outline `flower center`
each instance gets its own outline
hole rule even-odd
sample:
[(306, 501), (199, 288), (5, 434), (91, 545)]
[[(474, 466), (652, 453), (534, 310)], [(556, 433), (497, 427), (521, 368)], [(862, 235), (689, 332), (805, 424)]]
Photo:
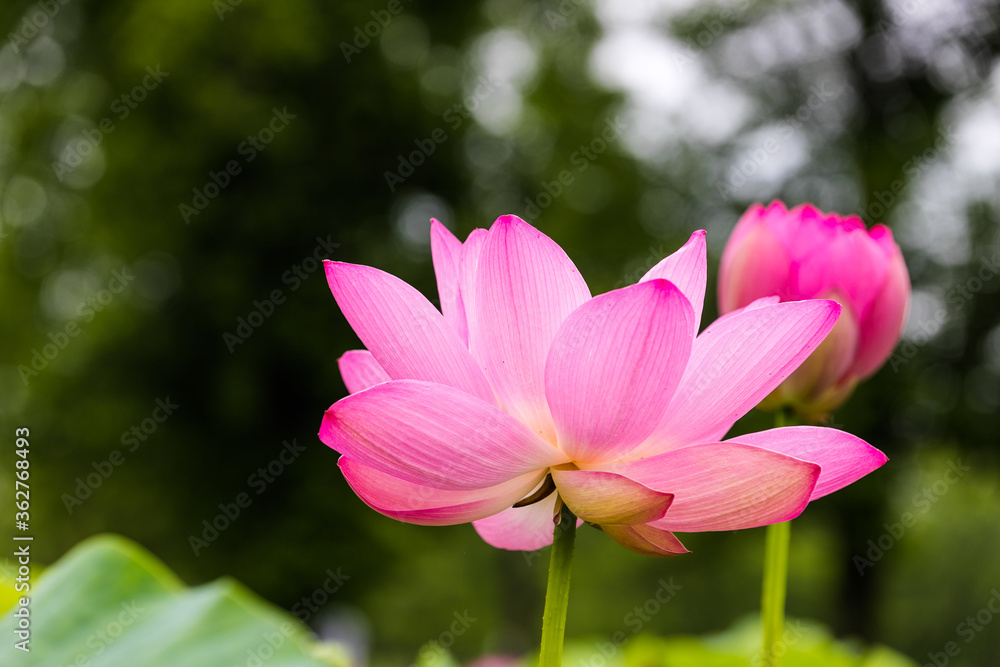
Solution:
[(539, 488), (532, 493), (513, 505), (514, 508), (519, 508), (529, 506), (542, 500), (551, 494), (557, 488), (550, 473), (548, 473)]

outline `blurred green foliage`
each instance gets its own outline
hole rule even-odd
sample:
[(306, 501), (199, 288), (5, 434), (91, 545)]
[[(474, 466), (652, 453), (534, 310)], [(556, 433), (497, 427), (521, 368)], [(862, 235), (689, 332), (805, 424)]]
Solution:
[[(998, 176), (990, 159), (998, 86), (996, 5), (969, 1), (930, 21), (893, 3), (642, 3), (639, 20), (617, 5), (493, 0), (477, 3), (409, 1), (380, 28), (388, 3), (300, 1), (236, 3), (68, 0), (29, 38), (23, 25), (42, 6), (20, 1), (0, 5), (0, 173), (0, 434), (30, 426), (35, 557), (49, 564), (87, 536), (111, 530), (139, 541), (190, 582), (231, 575), (290, 611), (338, 568), (351, 577), (309, 622), (323, 635), (370, 636), (374, 664), (409, 665), (418, 647), (447, 631), (456, 612), (478, 619), (451, 647), (461, 660), (487, 652), (526, 653), (537, 643), (547, 554), (502, 553), (483, 544), (470, 527), (424, 528), (396, 523), (367, 509), (346, 487), (332, 453), (315, 436), (324, 409), (345, 393), (335, 365), (340, 353), (359, 346), (310, 258), (329, 256), (388, 269), (436, 301), (425, 224), (432, 214), (463, 235), (508, 211), (528, 217), (568, 251), (596, 294), (629, 282), (699, 228), (709, 229), (711, 282), (726, 235), (747, 203), (774, 196), (845, 212), (870, 210), (898, 180), (905, 186), (876, 217), (890, 222), (904, 246), (916, 292), (904, 354), (859, 389), (834, 422), (888, 452), (889, 466), (814, 506), (794, 524), (788, 613), (820, 620), (836, 634), (889, 644), (922, 661), (952, 640), (962, 644), (954, 665), (992, 665), (1000, 650), (1000, 622), (985, 626), (967, 643), (957, 628), (986, 604), (1000, 581), (998, 422), (1000, 399), (1000, 280), (970, 282), (998, 248)], [(678, 598), (642, 626), (657, 635), (712, 632), (757, 609), (763, 531), (681, 536), (694, 554), (664, 561), (642, 558), (587, 529), (580, 534), (568, 625), (570, 636), (610, 637), (667, 577), (684, 586)], [(553, 198), (551, 185), (610, 120), (620, 116), (630, 129)], [(737, 188), (733, 176), (765, 135), (792, 127), (784, 147)], [(924, 511), (916, 497), (959, 459), (971, 469)], [(907, 511), (918, 520), (860, 574), (857, 563)], [(447, 137), (392, 190), (387, 180), (440, 127)], [(206, 527), (242, 494), (252, 501), (214, 537)], [(825, 81), (841, 92), (815, 111), (808, 100)], [(275, 465), (286, 440), (306, 448), (292, 463)], [(736, 430), (766, 429), (769, 417), (751, 413)], [(933, 151), (935, 139), (949, 125), (956, 133), (948, 151)], [(115, 270), (136, 276), (120, 294), (110, 290)], [(618, 85), (608, 71), (632, 73), (642, 86)], [(502, 82), (493, 93), (475, 97), (486, 74)], [(287, 108), (287, 127), (262, 133)], [(163, 422), (156, 400), (177, 405)], [(12, 496), (11, 476), (4, 474), (0, 496)], [(712, 282), (704, 325), (715, 313)], [(205, 207), (186, 221), (181, 205)], [(154, 86), (146, 68), (168, 73)]]
[[(617, 647), (613, 644), (599, 640), (589, 643), (579, 640), (566, 648), (569, 664), (658, 667), (743, 667), (763, 664), (759, 655), (761, 637), (759, 618), (751, 617), (740, 621), (727, 631), (699, 638), (679, 636), (666, 639), (641, 634)], [(836, 642), (825, 628), (814, 623), (789, 619), (783, 641), (776, 649), (782, 664), (788, 667), (912, 667), (916, 664), (893, 650), (881, 646), (865, 647), (849, 642)]]
[[(26, 609), (17, 601), (7, 608), (0, 625), (10, 635), (27, 619), (36, 638), (19, 638), (30, 651), (19, 654), (17, 646), (0, 646), (0, 655), (6, 662), (50, 667), (56, 664), (134, 665), (137, 658), (150, 667), (161, 664), (213, 667), (223, 663), (293, 667), (340, 667), (351, 664), (342, 644), (314, 642), (297, 621), (266, 604), (233, 580), (221, 580), (188, 590), (164, 564), (133, 542), (109, 534), (88, 539), (73, 549), (41, 578)], [(615, 632), (610, 641), (581, 639), (567, 643), (565, 661), (594, 667), (639, 665), (673, 667), (695, 666), (740, 667), (759, 664), (760, 620), (751, 616), (725, 632), (700, 638), (680, 636), (664, 640), (642, 632), (639, 624), (629, 633)], [(824, 627), (792, 618), (774, 650), (789, 667), (810, 665), (820, 667), (908, 667), (914, 664), (886, 647), (863, 648), (854, 643), (836, 643)], [(446, 633), (421, 647), (415, 658), (415, 667), (455, 667), (459, 664), (446, 647), (476, 619), (464, 614), (451, 635)], [(675, 585), (665, 583), (643, 606), (655, 613), (676, 594)], [(498, 655), (482, 657), (480, 665), (533, 665), (538, 659)]]

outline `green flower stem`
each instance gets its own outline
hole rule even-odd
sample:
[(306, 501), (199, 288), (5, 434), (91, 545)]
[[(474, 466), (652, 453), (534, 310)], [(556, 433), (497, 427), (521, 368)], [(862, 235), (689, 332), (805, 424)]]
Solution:
[[(778, 667), (780, 659), (775, 648), (781, 638), (784, 628), (784, 613), (787, 584), (790, 532), (790, 522), (767, 525), (761, 603), (761, 613), (763, 628), (763, 643), (762, 664), (766, 667)], [(780, 410), (775, 417), (775, 427), (780, 427), (794, 425), (796, 419), (790, 414)]]
[(543, 618), (540, 660), (540, 667), (561, 667), (562, 653), (568, 607), (571, 564), (573, 554), (577, 519), (569, 509), (564, 506), (561, 511), (560, 523), (555, 526)]
[(763, 626), (763, 666), (768, 667), (778, 667), (779, 658), (774, 648), (780, 640), (784, 626), (784, 609), (786, 593), (788, 560), (790, 533), (790, 522), (767, 525), (764, 572), (761, 600), (761, 610)]

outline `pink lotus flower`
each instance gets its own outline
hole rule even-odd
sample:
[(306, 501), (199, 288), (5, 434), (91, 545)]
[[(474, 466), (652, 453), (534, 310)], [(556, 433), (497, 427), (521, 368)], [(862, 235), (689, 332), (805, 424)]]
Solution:
[(350, 394), (325, 413), (319, 438), (342, 455), (339, 465), (352, 489), (374, 510), (401, 521), (428, 526), (471, 522), (489, 545), (512, 550), (535, 550), (551, 543), (559, 502), (630, 549), (659, 557), (687, 552), (672, 532), (734, 530), (790, 520), (811, 501), (855, 481), (886, 462), (883, 454), (856, 437), (830, 428), (786, 427), (722, 441), (732, 424), (772, 391), (821, 343), (836, 321), (840, 308), (835, 302), (757, 303), (720, 319), (697, 336), (707, 276), (704, 232), (696, 232), (685, 246), (653, 267), (638, 284), (593, 297), (574, 264), (556, 243), (515, 216), (503, 216), (488, 230), (474, 230), (464, 244), (434, 220), (431, 245), (443, 314), (411, 286), (375, 268), (327, 261), (327, 278), (339, 306), (367, 349), (348, 352), (338, 362)]
[(899, 339), (907, 312), (911, 293), (908, 273), (900, 250), (887, 226), (877, 224), (869, 232), (859, 217), (827, 214), (806, 203), (789, 211), (783, 203), (775, 201), (766, 207), (754, 203), (738, 222), (723, 252), (719, 280), (719, 306), (722, 313), (733, 311), (765, 296), (785, 302), (819, 298), (836, 300), (844, 308), (832, 333), (813, 355), (780, 386), (760, 407), (771, 410), (788, 404), (807, 417), (820, 419), (847, 399), (857, 382), (870, 376), (886, 361)]

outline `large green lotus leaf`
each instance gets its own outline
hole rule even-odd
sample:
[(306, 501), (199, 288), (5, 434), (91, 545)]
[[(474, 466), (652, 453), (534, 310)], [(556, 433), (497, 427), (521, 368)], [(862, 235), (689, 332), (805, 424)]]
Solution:
[(326, 667), (347, 664), (334, 648), (317, 643), (308, 630), (292, 617), (266, 602), (234, 580), (222, 579), (203, 586), (188, 589), (165, 565), (140, 546), (118, 536), (98, 536), (79, 544), (40, 577), (30, 593), (30, 653), (14, 648), (15, 607), (0, 620), (0, 634), (7, 639), (0, 645), (0, 665), (35, 665), (43, 667), (209, 667)]

